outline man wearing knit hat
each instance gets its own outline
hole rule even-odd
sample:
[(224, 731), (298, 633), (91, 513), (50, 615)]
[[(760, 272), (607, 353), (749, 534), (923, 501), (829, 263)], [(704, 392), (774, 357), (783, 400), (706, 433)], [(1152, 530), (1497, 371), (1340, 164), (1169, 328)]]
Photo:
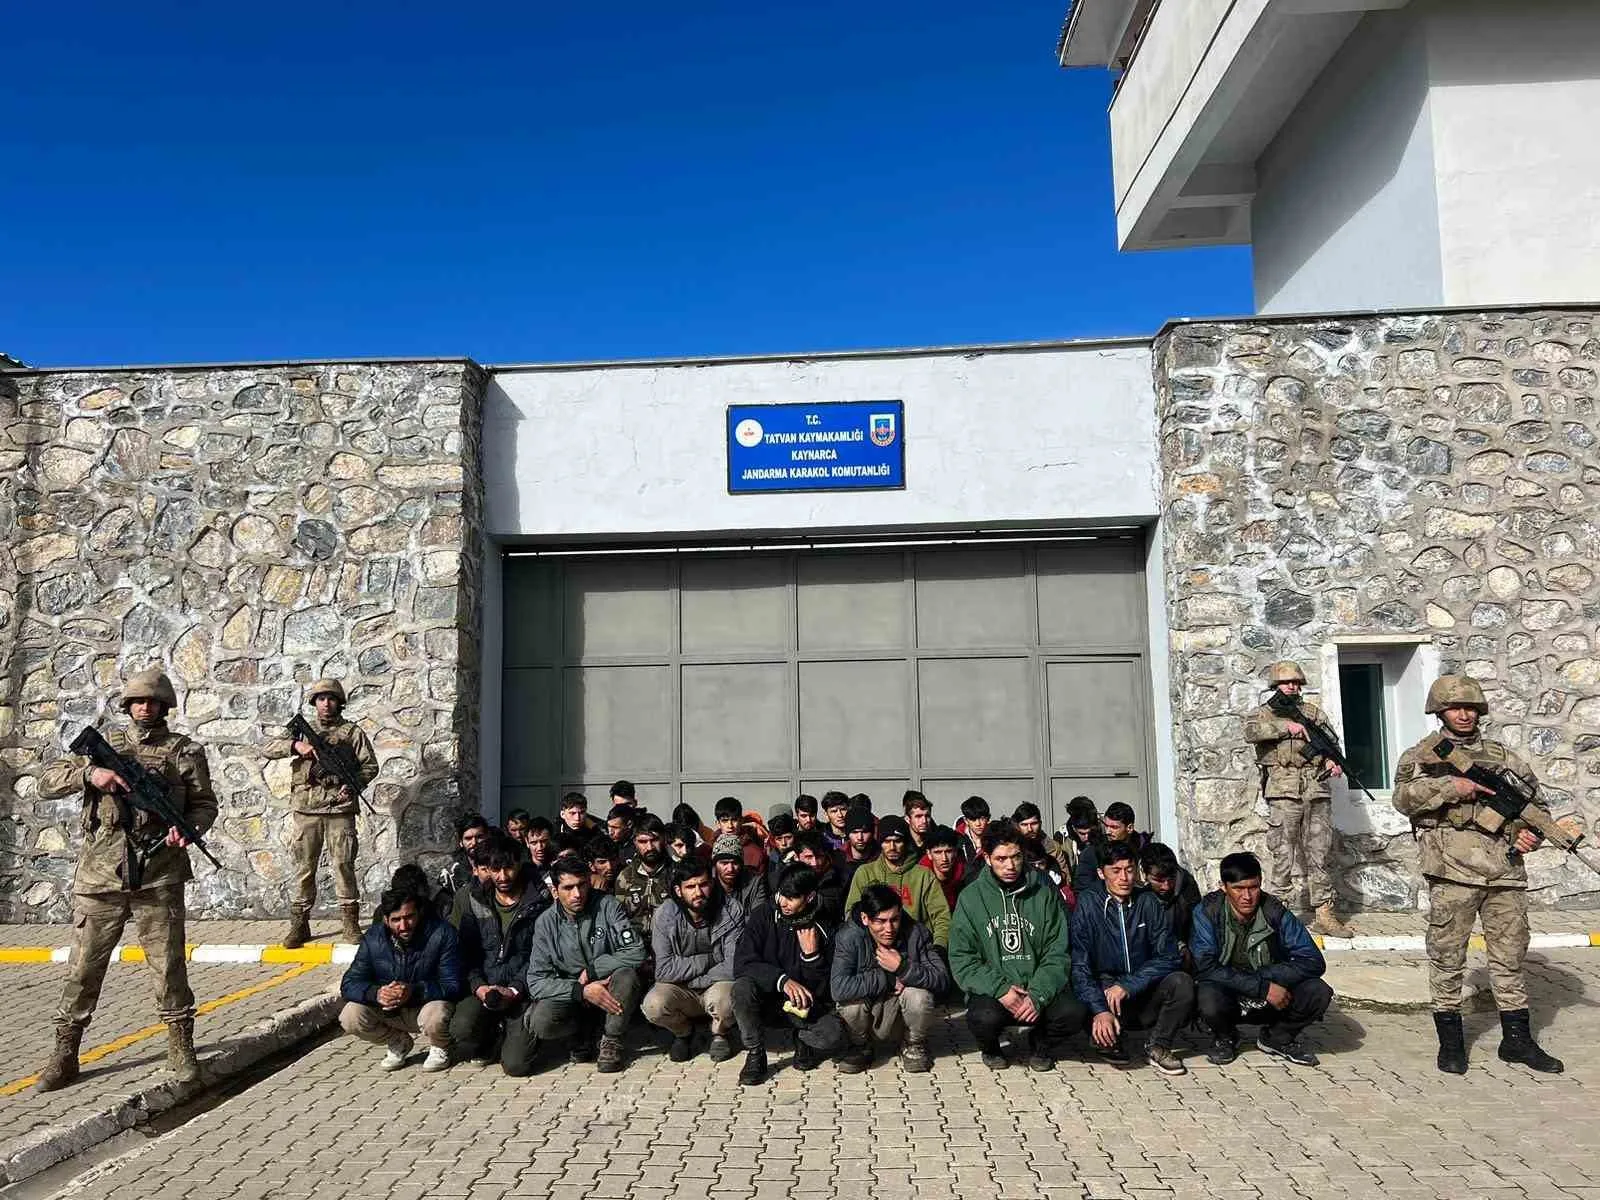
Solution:
[(875, 884), (887, 884), (900, 897), (905, 916), (926, 925), (936, 946), (947, 947), (949, 939), (950, 909), (941, 887), (931, 871), (919, 865), (914, 854), (911, 831), (903, 817), (884, 816), (878, 823), (878, 836), (881, 852), (877, 858), (861, 864), (852, 876), (846, 900), (847, 910), (853, 910), (867, 888)]
[(743, 844), (737, 834), (725, 833), (717, 836), (712, 847), (712, 863), (716, 878), (727, 897), (737, 901), (742, 911), (746, 913), (753, 912), (756, 906), (768, 903), (769, 895), (765, 876), (751, 871), (745, 865)]
[(846, 836), (843, 852), (843, 871), (848, 885), (859, 867), (876, 859), (880, 855), (876, 839), (877, 822), (869, 808), (852, 806), (846, 816), (844, 824)]

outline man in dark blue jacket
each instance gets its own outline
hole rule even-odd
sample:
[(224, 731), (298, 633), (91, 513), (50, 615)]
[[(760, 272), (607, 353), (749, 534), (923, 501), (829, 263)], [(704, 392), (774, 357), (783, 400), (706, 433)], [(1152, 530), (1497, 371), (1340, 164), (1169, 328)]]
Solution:
[(1080, 895), (1072, 916), (1070, 938), (1073, 990), (1091, 1014), (1090, 1039), (1107, 1059), (1120, 1064), (1129, 1061), (1122, 1037), (1125, 1029), (1149, 1028), (1147, 1055), (1152, 1066), (1166, 1075), (1185, 1075), (1186, 1069), (1173, 1050), (1176, 1035), (1192, 1014), (1195, 1001), (1194, 979), (1182, 971), (1182, 958), (1166, 907), (1150, 891), (1135, 886), (1134, 848), (1126, 842), (1110, 842), (1098, 871), (1102, 887)]
[(1259, 860), (1249, 852), (1226, 855), (1220, 866), (1222, 888), (1206, 897), (1194, 913), (1191, 946), (1195, 961), (1198, 1011), (1215, 1038), (1207, 1059), (1220, 1066), (1232, 1061), (1238, 1050), (1237, 1026), (1244, 1021), (1262, 1026), (1256, 1044), (1264, 1052), (1299, 1065), (1317, 1066), (1317, 1055), (1299, 1045), (1300, 1033), (1324, 1016), (1334, 993), (1322, 978), (1326, 961), (1302, 923), (1276, 898), (1261, 891), (1262, 872)]
[(795, 1067), (801, 1071), (813, 1069), (844, 1045), (845, 1030), (830, 1001), (830, 972), (833, 948), (832, 932), (820, 907), (817, 875), (810, 867), (796, 864), (784, 869), (773, 900), (749, 913), (735, 953), (732, 1004), (747, 1056), (739, 1077), (740, 1084), (755, 1085), (765, 1081), (768, 1067), (763, 1026), (781, 1021), (796, 1030)]
[(342, 981), (341, 994), (346, 1002), (340, 1014), (340, 1026), (350, 1035), (387, 1046), (382, 1068), (396, 1071), (405, 1065), (415, 1035), (421, 1033), (430, 1047), (422, 1069), (436, 1072), (450, 1066), (449, 1034), (452, 1006), (463, 992), (457, 935), (451, 924), (435, 915), (427, 895), (392, 884), (379, 901), (379, 918), (366, 932)]
[(520, 1019), (527, 1002), (527, 970), (535, 921), (551, 902), (549, 890), (531, 879), (533, 870), (524, 846), (503, 834), (496, 834), (475, 852), (488, 877), (488, 888), (469, 887), (459, 933), (461, 959), (466, 975), (467, 995), (456, 1005), (449, 1031), (455, 1057), (494, 1060), (496, 1039), (501, 1039), (499, 1059), (506, 1075), (525, 1076), (531, 1072), (536, 1044)]

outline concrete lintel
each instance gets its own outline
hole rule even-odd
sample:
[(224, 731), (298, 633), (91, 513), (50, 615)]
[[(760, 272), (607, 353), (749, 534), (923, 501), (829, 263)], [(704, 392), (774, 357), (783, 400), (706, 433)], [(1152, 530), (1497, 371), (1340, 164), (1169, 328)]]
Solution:
[(1257, 186), (1256, 174), (1253, 164), (1243, 163), (1203, 164), (1195, 169), (1181, 188), (1172, 207), (1177, 208), (1210, 207), (1226, 207), (1247, 204), (1253, 199)]

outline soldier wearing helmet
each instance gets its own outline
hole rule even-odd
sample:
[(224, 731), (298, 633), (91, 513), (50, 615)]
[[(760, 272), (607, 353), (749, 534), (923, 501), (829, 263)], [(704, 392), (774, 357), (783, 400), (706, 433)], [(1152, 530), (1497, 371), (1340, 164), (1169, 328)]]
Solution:
[(1475, 823), (1478, 807), (1490, 789), (1455, 772), (1439, 755), (1445, 741), (1465, 752), (1475, 763), (1511, 771), (1531, 786), (1537, 782), (1529, 765), (1500, 742), (1483, 736), (1481, 724), (1489, 709), (1480, 683), (1466, 675), (1444, 675), (1430, 687), (1424, 709), (1440, 720), (1440, 729), (1406, 751), (1397, 765), (1392, 804), (1411, 821), (1430, 902), (1426, 943), (1435, 1023), (1439, 1041), (1438, 1068), (1447, 1073), (1464, 1074), (1469, 1064), (1459, 1005), (1468, 942), (1475, 920), (1481, 920), (1488, 955), (1491, 986), (1503, 1025), (1498, 1057), (1547, 1073), (1560, 1073), (1563, 1063), (1544, 1052), (1533, 1038), (1522, 966), (1530, 938), (1527, 910), (1527, 876), (1523, 856), (1539, 846), (1540, 838), (1520, 821), (1511, 821), (1501, 833), (1491, 834)]
[(1337, 766), (1319, 757), (1309, 757), (1305, 723), (1283, 712), (1296, 703), (1306, 719), (1331, 726), (1326, 714), (1318, 706), (1300, 698), (1307, 679), (1298, 663), (1286, 660), (1271, 664), (1265, 676), (1274, 696), (1250, 715), (1245, 724), (1244, 737), (1254, 745), (1263, 795), (1268, 807), (1268, 844), (1271, 860), (1269, 891), (1294, 906), (1304, 880), (1315, 917), (1311, 927), (1324, 935), (1349, 938), (1354, 932), (1337, 917), (1329, 860), (1332, 848), (1330, 776), (1341, 774)]
[[(292, 757), (293, 848), (296, 866), (296, 894), (291, 904), (290, 923), (283, 944), (290, 949), (302, 946), (310, 937), (310, 914), (315, 904), (317, 867), (325, 845), (329, 853), (342, 920), (342, 940), (359, 943), (363, 932), (359, 919), (359, 889), (356, 875), (358, 798), (332, 774), (319, 767), (314, 747), (308, 742), (285, 737), (268, 742), (264, 752), (269, 759)], [(342, 716), (347, 694), (338, 679), (318, 679), (307, 689), (306, 697), (315, 708), (315, 726), (324, 741), (345, 751), (357, 766), (364, 784), (375, 778), (379, 768), (372, 745), (361, 728)]]
[[(129, 790), (122, 776), (74, 756), (52, 763), (39, 777), (39, 794), (48, 799), (81, 792), (83, 845), (74, 877), (75, 932), (68, 976), (55, 1019), (55, 1047), (36, 1085), (43, 1092), (69, 1085), (78, 1076), (81, 1039), (96, 1007), (110, 958), (130, 917), (134, 917), (141, 947), (156, 977), (159, 1018), (168, 1025), (167, 1067), (184, 1083), (195, 1082), (200, 1073), (193, 1042), (195, 1008), (186, 968), (184, 884), (193, 877), (185, 840), (176, 828), (166, 830), (165, 843), (149, 858), (138, 887), (130, 889), (124, 880), (132, 830), (144, 837), (154, 830), (155, 817), (119, 800), (116, 793)], [(219, 812), (202, 746), (167, 727), (166, 717), (178, 704), (171, 681), (158, 669), (133, 674), (124, 687), (120, 703), (128, 724), (105, 733), (107, 743), (166, 783), (173, 802), (202, 835), (214, 824)]]

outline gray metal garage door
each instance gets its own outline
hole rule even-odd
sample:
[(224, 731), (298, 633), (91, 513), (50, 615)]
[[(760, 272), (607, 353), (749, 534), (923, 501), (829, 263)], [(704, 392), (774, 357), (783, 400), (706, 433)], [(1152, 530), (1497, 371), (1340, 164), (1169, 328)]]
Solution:
[(880, 812), (895, 808), (906, 786), (925, 790), (943, 819), (953, 822), (962, 798), (981, 793), (997, 812), (1034, 799), (1057, 824), (1070, 796), (1086, 792), (1102, 805), (1125, 799), (1148, 821), (1150, 802), (1147, 645), (1141, 547), (1137, 539), (1086, 540), (886, 550), (827, 550), (507, 558), (504, 575), (503, 804), (552, 813), (557, 796), (576, 787), (602, 803), (612, 779), (630, 778), (651, 810), (666, 814), (681, 795), (708, 820), (714, 799), (732, 793), (763, 812), (803, 791), (867, 791)]

